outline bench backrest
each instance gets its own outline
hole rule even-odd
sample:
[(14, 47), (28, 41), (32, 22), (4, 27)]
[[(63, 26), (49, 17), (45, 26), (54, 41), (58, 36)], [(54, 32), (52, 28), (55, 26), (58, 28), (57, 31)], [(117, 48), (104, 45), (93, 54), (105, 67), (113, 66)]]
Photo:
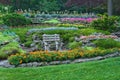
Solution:
[(60, 41), (60, 37), (59, 34), (47, 35), (49, 34), (43, 34), (43, 41), (47, 42), (46, 41), (48, 42), (51, 41)]

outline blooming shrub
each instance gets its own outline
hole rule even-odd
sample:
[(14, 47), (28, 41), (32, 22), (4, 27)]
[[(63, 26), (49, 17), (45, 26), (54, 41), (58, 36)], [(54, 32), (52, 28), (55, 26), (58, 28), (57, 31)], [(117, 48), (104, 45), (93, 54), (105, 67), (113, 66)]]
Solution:
[(98, 48), (95, 48), (91, 50), (77, 49), (75, 49), (70, 51), (60, 52), (55, 52), (41, 51), (31, 52), (28, 54), (18, 54), (10, 56), (8, 59), (10, 63), (11, 64), (16, 65), (16, 66), (23, 63), (33, 62), (37, 61), (35, 62), (49, 62), (59, 60), (61, 61), (66, 60), (73, 60), (79, 58), (85, 58), (90, 57), (101, 56), (107, 54), (113, 53), (120, 50), (116, 49), (102, 49), (102, 50)]
[(75, 23), (73, 22), (86, 23), (90, 23), (95, 20), (97, 19), (95, 18), (61, 18), (61, 21), (64, 22), (70, 22)]
[(83, 40), (90, 40), (101, 39), (105, 39), (110, 38), (115, 39), (119, 38), (117, 36), (109, 35), (91, 35), (87, 36), (81, 36), (80, 39)]

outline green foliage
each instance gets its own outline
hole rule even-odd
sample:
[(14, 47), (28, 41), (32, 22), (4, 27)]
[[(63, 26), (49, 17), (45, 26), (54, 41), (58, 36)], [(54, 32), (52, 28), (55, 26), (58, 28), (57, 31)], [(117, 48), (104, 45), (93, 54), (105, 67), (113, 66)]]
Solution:
[(20, 40), (20, 42), (23, 42), (21, 43), (25, 42), (26, 38), (26, 34), (29, 28), (11, 28), (13, 29), (5, 30), (6, 31), (11, 31), (15, 33), (15, 34), (19, 36)]
[(8, 25), (9, 26), (21, 26), (26, 25), (31, 23), (31, 21), (30, 20), (25, 18), (24, 16), (18, 14), (12, 13), (14, 14), (7, 14), (2, 17), (4, 24)]
[(8, 44), (0, 47), (0, 59), (7, 59), (8, 56), (14, 54), (18, 53), (22, 53), (26, 52), (22, 50), (17, 42), (12, 42)]
[(95, 27), (93, 28), (100, 30), (104, 30), (107, 31), (105, 30), (112, 32), (115, 30), (116, 30), (117, 27), (116, 22), (120, 19), (118, 17), (114, 16), (107, 16), (105, 15), (100, 18), (96, 20), (91, 23), (91, 27)]
[(88, 58), (98, 56), (102, 56), (108, 54), (113, 53), (117, 51), (119, 51), (119, 50), (118, 48), (112, 49), (103, 49), (95, 48), (88, 50), (81, 49), (79, 48), (80, 49), (69, 50), (71, 51), (58, 52), (54, 52), (40, 51), (31, 52), (28, 54), (18, 54), (10, 56), (8, 59), (11, 64), (18, 66), (19, 64), (31, 62), (49, 62), (58, 60), (60, 61), (69, 60), (73, 60), (79, 58)]
[[(88, 28), (84, 29), (80, 29), (79, 32), (79, 34), (84, 35), (89, 35), (95, 33), (101, 33), (106, 34), (110, 34), (110, 32), (106, 31), (98, 30), (91, 28)], [(76, 36), (77, 34), (78, 32), (76, 32)]]
[(42, 22), (45, 23), (46, 23), (57, 24), (61, 22), (56, 19), (51, 19), (47, 21)]
[(116, 41), (113, 39), (99, 39), (101, 40), (97, 40), (93, 42), (99, 47), (108, 49), (109, 48), (116, 48), (114, 47), (120, 48), (120, 42)]
[(24, 53), (24, 51), (20, 48), (19, 43), (14, 39), (17, 38), (17, 36), (12, 34), (13, 33), (7, 32), (5, 32), (1, 33), (0, 31), (0, 60), (3, 59), (5, 59), (10, 55), (18, 53)]
[(81, 42), (77, 42), (73, 41), (75, 42), (71, 42), (68, 44), (68, 48), (73, 49), (79, 48), (83, 45), (82, 44)]
[(86, 50), (91, 50), (95, 48), (86, 46), (84, 46), (86, 47), (82, 47)]
[[(57, 30), (57, 26), (54, 30), (53, 27), (49, 29), (50, 28), (38, 28), (32, 29), (25, 27), (27, 28), (14, 28), (9, 30), (14, 32), (19, 36), (22, 43), (25, 43), (26, 46), (30, 46), (32, 39), (32, 35), (37, 35), (42, 41), (42, 35), (45, 34), (59, 34), (63, 42), (66, 44), (70, 42), (73, 42), (74, 41), (74, 37), (76, 36), (85, 35), (89, 35), (96, 32), (105, 34), (109, 34), (109, 32), (105, 31), (98, 30), (90, 28), (83, 29), (77, 30), (72, 30), (72, 27), (69, 31), (68, 28), (66, 31), (66, 28), (62, 28), (62, 27)], [(31, 34), (28, 36), (26, 36), (27, 31), (29, 33)]]

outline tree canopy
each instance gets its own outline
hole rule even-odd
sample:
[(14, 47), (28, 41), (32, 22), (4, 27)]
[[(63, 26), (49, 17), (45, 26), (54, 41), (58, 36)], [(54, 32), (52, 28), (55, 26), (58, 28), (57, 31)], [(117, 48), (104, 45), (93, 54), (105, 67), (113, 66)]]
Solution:
[[(23, 10), (27, 9), (43, 11), (47, 12), (48, 10), (48, 12), (55, 11), (62, 11), (67, 10), (72, 11), (87, 12), (103, 13), (107, 12), (107, 1), (110, 1), (108, 0), (0, 0), (0, 3), (10, 5), (12, 6), (12, 10), (23, 9)], [(114, 14), (120, 14), (120, 8), (119, 6), (120, 0), (112, 0), (113, 2), (113, 10)]]

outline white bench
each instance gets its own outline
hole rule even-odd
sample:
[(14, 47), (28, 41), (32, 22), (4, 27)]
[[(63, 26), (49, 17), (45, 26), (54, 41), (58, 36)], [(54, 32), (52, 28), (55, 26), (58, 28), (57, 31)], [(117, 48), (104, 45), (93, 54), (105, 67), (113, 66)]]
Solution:
[(50, 35), (46, 34), (43, 34), (43, 38), (44, 50), (48, 50), (49, 52), (51, 45), (52, 47), (52, 43), (56, 44), (55, 45), (56, 50), (61, 50), (62, 45), (59, 34), (54, 34)]

